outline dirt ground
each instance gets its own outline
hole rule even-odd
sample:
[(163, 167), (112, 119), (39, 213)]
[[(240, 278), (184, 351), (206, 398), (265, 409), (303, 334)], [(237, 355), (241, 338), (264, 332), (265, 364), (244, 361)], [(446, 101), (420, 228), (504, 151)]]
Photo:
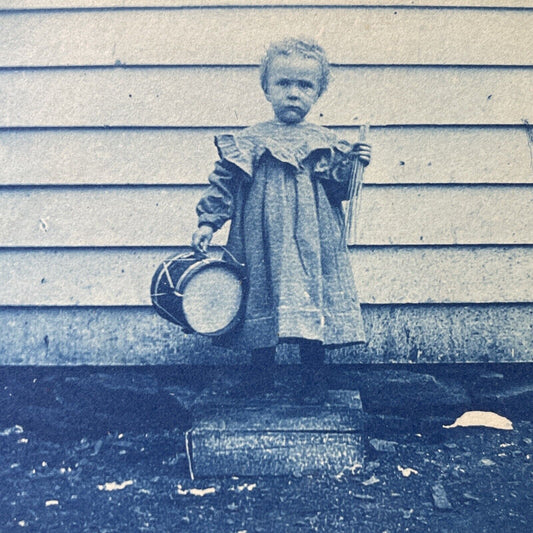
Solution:
[[(514, 424), (511, 431), (482, 428), (445, 428), (460, 410), (441, 415), (419, 413), (414, 416), (373, 413), (366, 414), (365, 458), (364, 467), (304, 476), (190, 479), (183, 435), (189, 423), (187, 405), (209, 380), (204, 376), (195, 376), (194, 385), (165, 371), (155, 379), (127, 378), (125, 387), (119, 387), (122, 378), (107, 379), (99, 370), (99, 383), (90, 371), (82, 375), (71, 370), (1, 369), (0, 458), (0, 531), (152, 532), (356, 532), (360, 533), (433, 532), (530, 532), (533, 522), (533, 424), (523, 412), (505, 413)], [(105, 381), (107, 392), (87, 392)]]

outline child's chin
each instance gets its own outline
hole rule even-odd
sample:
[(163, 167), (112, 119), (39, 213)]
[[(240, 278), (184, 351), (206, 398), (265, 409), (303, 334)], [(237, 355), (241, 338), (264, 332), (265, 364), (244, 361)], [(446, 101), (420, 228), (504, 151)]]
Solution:
[(285, 114), (278, 116), (279, 120), (287, 124), (295, 124), (301, 122), (304, 118), (305, 117), (301, 115), (293, 112)]

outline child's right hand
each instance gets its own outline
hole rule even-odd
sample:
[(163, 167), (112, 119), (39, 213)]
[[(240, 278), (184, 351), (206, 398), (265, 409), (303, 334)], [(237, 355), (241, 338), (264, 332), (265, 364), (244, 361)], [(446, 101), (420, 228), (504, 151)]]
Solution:
[(355, 159), (359, 159), (360, 162), (366, 167), (370, 163), (371, 157), (371, 146), (367, 143), (354, 143), (353, 147), (350, 155)]
[(203, 224), (193, 233), (191, 246), (197, 252), (205, 254), (213, 236), (214, 230), (210, 225)]

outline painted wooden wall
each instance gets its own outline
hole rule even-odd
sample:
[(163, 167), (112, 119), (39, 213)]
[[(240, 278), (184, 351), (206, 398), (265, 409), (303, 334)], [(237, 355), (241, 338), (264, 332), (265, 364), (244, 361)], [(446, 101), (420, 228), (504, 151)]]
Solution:
[(271, 118), (257, 79), (257, 65), (267, 42), (290, 34), (315, 36), (328, 51), (333, 66), (333, 84), (309, 117), (355, 142), (359, 124), (369, 122), (375, 158), (366, 172), (358, 234), (351, 253), (370, 342), (364, 350), (333, 353), (333, 360), (374, 362), (533, 361), (533, 130), (533, 2), (524, 0), (433, 0), (342, 2), (263, 2), (107, 0), (0, 0), (0, 364), (105, 364), (224, 363), (245, 361), (244, 355), (212, 348), (207, 340), (182, 333), (151, 310), (148, 284), (159, 261), (188, 245), (195, 223), (194, 208), (216, 156), (212, 135)]

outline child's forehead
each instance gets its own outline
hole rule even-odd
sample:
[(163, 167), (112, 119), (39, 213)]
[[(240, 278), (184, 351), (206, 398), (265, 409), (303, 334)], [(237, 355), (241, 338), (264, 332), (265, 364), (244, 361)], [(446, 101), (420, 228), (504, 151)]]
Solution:
[(289, 77), (320, 77), (321, 71), (321, 66), (318, 60), (314, 58), (305, 56), (298, 53), (294, 53), (289, 55), (277, 55), (273, 58), (268, 70), (270, 75)]

